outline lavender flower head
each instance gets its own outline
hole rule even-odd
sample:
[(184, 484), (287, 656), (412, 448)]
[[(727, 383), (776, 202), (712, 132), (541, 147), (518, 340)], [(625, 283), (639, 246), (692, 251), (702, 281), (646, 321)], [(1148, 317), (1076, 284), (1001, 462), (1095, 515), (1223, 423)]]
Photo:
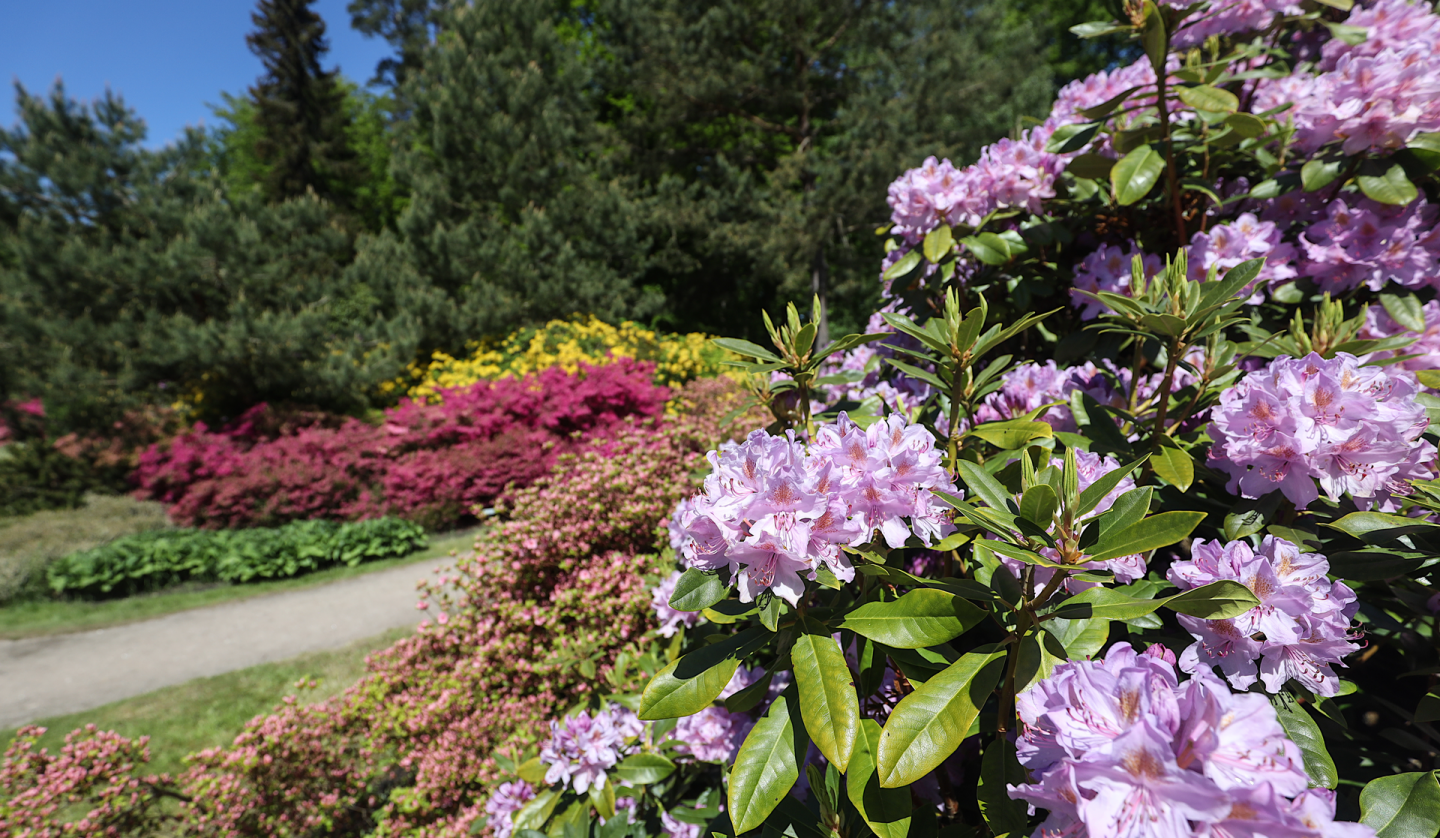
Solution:
[(1203, 670), (1181, 685), (1178, 680), (1173, 654), (1159, 645), (1140, 653), (1124, 643), (1113, 646), (1102, 660), (1063, 662), (1047, 677), (1016, 698), (1023, 727), (1016, 754), (1035, 782), (1010, 787), (1011, 795), (1049, 812), (1036, 835), (1120, 838), (1177, 838), (1195, 835), (1374, 836), (1373, 830), (1357, 825), (1334, 823), (1333, 796), (1309, 790), (1299, 748), (1287, 738), (1266, 696), (1234, 693), (1216, 677)]
[(670, 606), (669, 602), (674, 593), (678, 581), (681, 575), (680, 571), (674, 571), (651, 590), (652, 608), (659, 623), (657, 630), (664, 637), (673, 637), (677, 632), (698, 624), (701, 618), (699, 612), (688, 612), (680, 611)]
[(485, 803), (484, 810), (488, 817), (488, 825), (496, 838), (509, 838), (514, 828), (513, 815), (523, 807), (525, 803), (534, 797), (534, 789), (526, 781), (518, 780), (513, 782), (502, 783)]
[(1132, 297), (1130, 289), (1133, 258), (1138, 255), (1142, 258), (1143, 268), (1147, 277), (1156, 275), (1164, 268), (1159, 257), (1143, 253), (1131, 242), (1127, 248), (1105, 244), (1089, 254), (1077, 264), (1073, 279), (1073, 288), (1070, 293), (1072, 305), (1079, 309), (1081, 320), (1091, 320), (1107, 311), (1105, 305), (1077, 292), (1082, 290), (1094, 293), (1103, 291)]
[(1339, 679), (1330, 667), (1360, 648), (1349, 628), (1359, 606), (1355, 593), (1342, 582), (1331, 582), (1327, 576), (1329, 565), (1322, 555), (1302, 552), (1296, 544), (1268, 535), (1257, 553), (1244, 541), (1224, 543), (1197, 539), (1192, 546), (1192, 560), (1173, 563), (1167, 578), (1182, 589), (1189, 589), (1221, 580), (1239, 581), (1253, 592), (1261, 604), (1232, 619), (1208, 620), (1179, 614), (1179, 621), (1196, 640), (1180, 657), (1180, 668), (1191, 673), (1217, 666), (1235, 689), (1248, 689), (1259, 677), (1268, 692), (1276, 693), (1291, 679), (1320, 696), (1332, 696), (1338, 693)]
[(631, 749), (630, 741), (642, 735), (644, 727), (634, 713), (619, 705), (612, 704), (606, 709), (597, 712), (592, 716), (584, 710), (559, 722), (550, 721), (551, 737), (542, 747), (539, 758), (547, 767), (545, 779), (548, 784), (571, 785), (578, 794), (585, 794), (590, 788), (604, 785), (607, 770), (616, 765)]
[(1419, 389), (1413, 375), (1402, 370), (1361, 365), (1360, 360), (1344, 352), (1327, 361), (1314, 353), (1300, 360), (1282, 356), (1225, 391), (1210, 416), (1209, 435), (1215, 442), (1209, 454), (1209, 464), (1230, 475), (1229, 490), (1254, 499), (1276, 489), (1302, 510), (1318, 497), (1317, 483), (1333, 501), (1348, 493), (1362, 508), (1394, 506), (1393, 496), (1411, 493), (1409, 481), (1433, 476), (1436, 447), (1420, 438), (1430, 421), (1415, 397)]
[(701, 831), (700, 825), (694, 824), (679, 820), (671, 816), (669, 811), (661, 812), (661, 823), (665, 834), (671, 838), (699, 838)]
[(1415, 356), (1399, 363), (1399, 368), (1415, 371), (1440, 369), (1440, 300), (1431, 300), (1422, 307), (1425, 324), (1424, 332), (1414, 332), (1394, 321), (1381, 305), (1371, 305), (1367, 311), (1365, 324), (1358, 335), (1365, 339), (1378, 339), (1399, 336), (1413, 337), (1415, 342), (1401, 349), (1376, 354), (1382, 357)]
[(841, 548), (869, 543), (877, 530), (893, 548), (903, 546), (912, 532), (928, 545), (954, 531), (935, 490), (956, 492), (929, 432), (895, 414), (862, 430), (843, 413), (836, 424), (820, 426), (809, 450), (792, 434), (778, 438), (756, 430), (741, 444), (728, 443), (708, 455), (713, 471), (706, 479), (703, 493), (680, 504), (670, 521), (671, 539), (690, 566), (708, 569), (728, 567), (745, 603), (769, 590), (795, 605), (804, 591), (804, 578), (814, 579), (821, 566), (843, 581), (853, 580), (855, 570)]
[(693, 715), (681, 718), (670, 735), (678, 742), (677, 751), (692, 756), (696, 761), (727, 763), (734, 757), (753, 723), (748, 715), (730, 712), (722, 707), (712, 705)]

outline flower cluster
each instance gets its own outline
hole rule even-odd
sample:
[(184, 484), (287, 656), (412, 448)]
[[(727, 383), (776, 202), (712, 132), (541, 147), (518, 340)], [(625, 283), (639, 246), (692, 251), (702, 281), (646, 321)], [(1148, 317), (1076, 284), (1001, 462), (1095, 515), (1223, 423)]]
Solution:
[(1179, 621), (1197, 640), (1180, 655), (1180, 668), (1191, 673), (1216, 665), (1236, 689), (1248, 689), (1259, 678), (1269, 692), (1275, 693), (1291, 678), (1317, 695), (1334, 696), (1340, 683), (1331, 666), (1358, 648), (1349, 630), (1359, 604), (1353, 591), (1341, 582), (1331, 582), (1327, 576), (1329, 565), (1322, 555), (1302, 552), (1295, 543), (1267, 535), (1257, 553), (1244, 541), (1224, 543), (1199, 539), (1193, 543), (1191, 560), (1173, 563), (1166, 578), (1184, 590), (1222, 580), (1239, 581), (1253, 592), (1260, 604), (1246, 613), (1232, 619), (1208, 620), (1179, 614)]
[(491, 796), (483, 808), (488, 818), (488, 825), (496, 838), (509, 838), (514, 828), (513, 817), (525, 804), (534, 797), (534, 789), (524, 780), (502, 783)]
[(1401, 149), (1414, 135), (1440, 130), (1440, 75), (1434, 71), (1432, 46), (1410, 44), (1386, 49), (1373, 55), (1345, 54), (1336, 61), (1334, 69), (1315, 76), (1293, 111), (1297, 146), (1309, 153), (1338, 140), (1345, 155)]
[(1024, 729), (1017, 743), (1017, 756), (1036, 781), (1011, 787), (1011, 794), (1049, 812), (1036, 835), (1113, 836), (1120, 838), (1178, 838), (1192, 835), (1373, 837), (1369, 827), (1334, 822), (1334, 792), (1309, 788), (1299, 748), (1287, 738), (1268, 699), (1262, 695), (1232, 693), (1222, 681), (1205, 671), (1180, 684), (1172, 653), (1157, 644), (1139, 654), (1128, 644), (1113, 645), (1103, 659), (1061, 663), (1050, 676), (1016, 698)]
[(1129, 296), (1134, 256), (1140, 255), (1145, 276), (1152, 276), (1160, 272), (1163, 266), (1159, 257), (1141, 252), (1132, 242), (1127, 248), (1111, 245), (1103, 245), (1082, 259), (1075, 268), (1073, 288), (1070, 292), (1072, 304), (1079, 309), (1080, 317), (1085, 320), (1093, 319), (1108, 310), (1103, 304), (1079, 293), (1077, 291), (1106, 292)]
[(1391, 282), (1411, 288), (1440, 285), (1440, 232), (1436, 229), (1440, 209), (1429, 204), (1422, 198), (1402, 207), (1383, 205), (1362, 197), (1345, 196), (1332, 201), (1325, 209), (1325, 217), (1308, 228), (1299, 240), (1302, 253), (1300, 271), (1325, 289), (1337, 292), (1364, 285), (1378, 291)]
[[(1215, 225), (1194, 235), (1187, 253), (1190, 278), (1199, 281), (1206, 277), (1212, 267), (1222, 273), (1248, 260), (1264, 258), (1265, 263), (1255, 283), (1272, 287), (1293, 279), (1298, 275), (1294, 263), (1298, 255), (1295, 247), (1282, 241), (1282, 230), (1274, 221), (1261, 220), (1249, 212), (1240, 215), (1232, 221)], [(1250, 302), (1263, 302), (1263, 295), (1257, 294)]]
[(559, 722), (550, 722), (551, 738), (541, 748), (540, 761), (547, 766), (545, 781), (550, 784), (571, 785), (578, 794), (585, 794), (590, 788), (604, 785), (608, 769), (612, 768), (631, 750), (628, 741), (639, 737), (644, 731), (644, 726), (632, 711), (614, 704), (592, 714), (582, 711)]
[[(1302, 10), (1301, 6), (1292, 0), (1217, 0), (1210, 7), (1192, 16), (1175, 33), (1173, 40), (1178, 47), (1189, 47), (1198, 45), (1213, 35), (1226, 35), (1250, 31), (1259, 31), (1267, 28), (1277, 15), (1299, 14)], [(1185, 0), (1163, 0), (1164, 5), (1183, 8), (1193, 4)]]
[(708, 454), (713, 470), (706, 479), (703, 493), (680, 505), (671, 521), (671, 541), (692, 567), (708, 569), (728, 568), (738, 584), (742, 601), (751, 601), (768, 589), (795, 605), (804, 591), (804, 577), (813, 579), (822, 566), (844, 582), (854, 578), (854, 570), (841, 547), (866, 544), (878, 529), (890, 547), (901, 548), (913, 531), (927, 545), (953, 531), (934, 490), (956, 493), (929, 432), (895, 414), (863, 430), (842, 413), (837, 424), (821, 426), (809, 450), (792, 433), (780, 438), (756, 430), (741, 444), (727, 444)]
[(733, 713), (722, 707), (712, 705), (693, 715), (681, 718), (669, 736), (678, 742), (677, 751), (692, 756), (696, 761), (705, 762), (728, 763), (734, 756), (753, 724), (753, 720), (746, 714)]
[(1362, 339), (1378, 339), (1399, 336), (1415, 337), (1415, 342), (1401, 349), (1382, 353), (1385, 357), (1415, 356), (1399, 363), (1400, 368), (1414, 371), (1440, 369), (1440, 300), (1430, 300), (1422, 308), (1425, 324), (1424, 332), (1413, 332), (1396, 322), (1381, 305), (1371, 305), (1366, 313), (1366, 321), (1359, 334)]
[(658, 624), (657, 631), (664, 637), (672, 637), (678, 632), (695, 625), (701, 620), (698, 612), (686, 612), (677, 610), (670, 606), (669, 602), (674, 593), (678, 581), (681, 575), (679, 571), (674, 571), (651, 590), (652, 605)]
[(1425, 409), (1415, 401), (1419, 386), (1408, 372), (1363, 365), (1354, 356), (1342, 353), (1329, 361), (1314, 353), (1298, 360), (1283, 355), (1223, 392), (1219, 404), (1212, 410), (1209, 434), (1215, 442), (1209, 454), (1210, 465), (1230, 475), (1229, 490), (1255, 499), (1277, 488), (1300, 509), (1318, 498), (1317, 481), (1332, 501), (1348, 493), (1361, 507), (1392, 504), (1391, 494), (1409, 494), (1409, 480), (1429, 478), (1434, 472), (1435, 446), (1420, 438), (1429, 424)]

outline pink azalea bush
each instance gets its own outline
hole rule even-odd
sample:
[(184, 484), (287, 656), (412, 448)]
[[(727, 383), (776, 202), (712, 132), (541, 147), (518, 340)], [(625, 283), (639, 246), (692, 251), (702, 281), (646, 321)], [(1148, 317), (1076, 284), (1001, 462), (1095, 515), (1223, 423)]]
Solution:
[(558, 455), (589, 438), (604, 434), (627, 416), (656, 416), (670, 392), (651, 383), (651, 367), (624, 358), (615, 364), (583, 368), (573, 375), (555, 367), (525, 378), (482, 382), (447, 392), (444, 400), (434, 404), (409, 400), (385, 412), (382, 424), (303, 414), (290, 423), (263, 404), (215, 432), (200, 423), (194, 430), (146, 450), (135, 473), (139, 496), (169, 503), (172, 518), (184, 525), (218, 527), (269, 525), (309, 518), (357, 519), (391, 514), (433, 525), (452, 524), (470, 515), (476, 506), (488, 506), (509, 484), (526, 485), (548, 472)]

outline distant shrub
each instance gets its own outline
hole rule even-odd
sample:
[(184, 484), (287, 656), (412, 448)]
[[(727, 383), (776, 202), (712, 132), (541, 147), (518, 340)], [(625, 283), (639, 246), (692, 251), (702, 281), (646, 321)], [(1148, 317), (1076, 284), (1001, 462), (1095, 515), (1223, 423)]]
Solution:
[(444, 391), (483, 381), (524, 376), (556, 366), (572, 374), (585, 365), (600, 366), (624, 358), (653, 362), (655, 383), (674, 386), (694, 379), (721, 375), (726, 353), (710, 343), (709, 336), (700, 333), (672, 334), (645, 329), (628, 320), (615, 327), (593, 316), (583, 318), (578, 315), (569, 320), (553, 320), (542, 326), (518, 330), (498, 343), (481, 344), (470, 357), (458, 359), (437, 351), (428, 366), (411, 365), (410, 376), (415, 381), (406, 395), (416, 400), (433, 401), (440, 399)]
[(46, 571), (49, 584), (54, 593), (91, 597), (125, 594), (189, 580), (217, 580), (232, 583), (291, 577), (339, 564), (354, 566), (362, 562), (404, 556), (428, 543), (422, 526), (390, 517), (343, 524), (324, 520), (295, 522), (279, 528), (213, 531), (192, 529), (151, 531), (123, 537), (99, 547), (71, 554), (51, 564)]
[(557, 456), (629, 416), (652, 416), (660, 411), (671, 391), (651, 383), (652, 365), (626, 359), (601, 367), (584, 366), (572, 374), (556, 367), (522, 378), (478, 383), (446, 392), (443, 403), (408, 401), (385, 412), (380, 426), (319, 414), (284, 414), (261, 404), (216, 432), (199, 423), (194, 430), (144, 452), (136, 473), (140, 496), (165, 501), (177, 523), (205, 527), (244, 527), (320, 518), (352, 520), (391, 514), (438, 528), (454, 524), (473, 514), (474, 507), (491, 504), (507, 485), (525, 486), (547, 472)]

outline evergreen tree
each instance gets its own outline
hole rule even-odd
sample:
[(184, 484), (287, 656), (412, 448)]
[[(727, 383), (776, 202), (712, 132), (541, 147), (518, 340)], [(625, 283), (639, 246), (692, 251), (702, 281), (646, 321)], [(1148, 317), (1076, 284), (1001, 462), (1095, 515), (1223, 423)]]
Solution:
[(352, 186), (362, 176), (347, 137), (346, 92), (337, 80), (337, 71), (323, 71), (320, 60), (328, 50), (323, 19), (309, 7), (315, 0), (261, 0), (251, 18), (257, 29), (246, 37), (251, 51), (260, 58), (267, 72), (249, 92), (255, 104), (255, 121), (260, 130), (254, 149), (266, 169), (264, 192), (272, 202), (312, 193), (348, 211), (353, 199)]
[(446, 4), (445, 0), (351, 0), (347, 7), (353, 28), (367, 36), (384, 38), (395, 50), (395, 56), (380, 59), (372, 83), (385, 84), (398, 91), (420, 68), (425, 50), (430, 45), (432, 32), (439, 23)]
[(19, 126), (0, 130), (0, 335), (5, 351), (1, 399), (42, 397), (52, 433), (105, 428), (134, 407), (186, 398), (207, 418), (229, 417), (260, 401), (301, 402), (344, 411), (364, 410), (415, 355), (419, 344), (418, 322), (408, 313), (382, 309), (380, 301), (394, 297), (383, 276), (372, 286), (346, 280), (345, 269), (353, 257), (352, 238), (336, 224), (332, 207), (312, 195), (270, 205), (259, 194), (229, 195), (209, 173), (205, 137), (197, 131), (159, 152), (143, 148), (144, 124), (116, 98), (107, 94), (92, 109), (73, 102), (58, 86), (46, 100), (18, 89)]

